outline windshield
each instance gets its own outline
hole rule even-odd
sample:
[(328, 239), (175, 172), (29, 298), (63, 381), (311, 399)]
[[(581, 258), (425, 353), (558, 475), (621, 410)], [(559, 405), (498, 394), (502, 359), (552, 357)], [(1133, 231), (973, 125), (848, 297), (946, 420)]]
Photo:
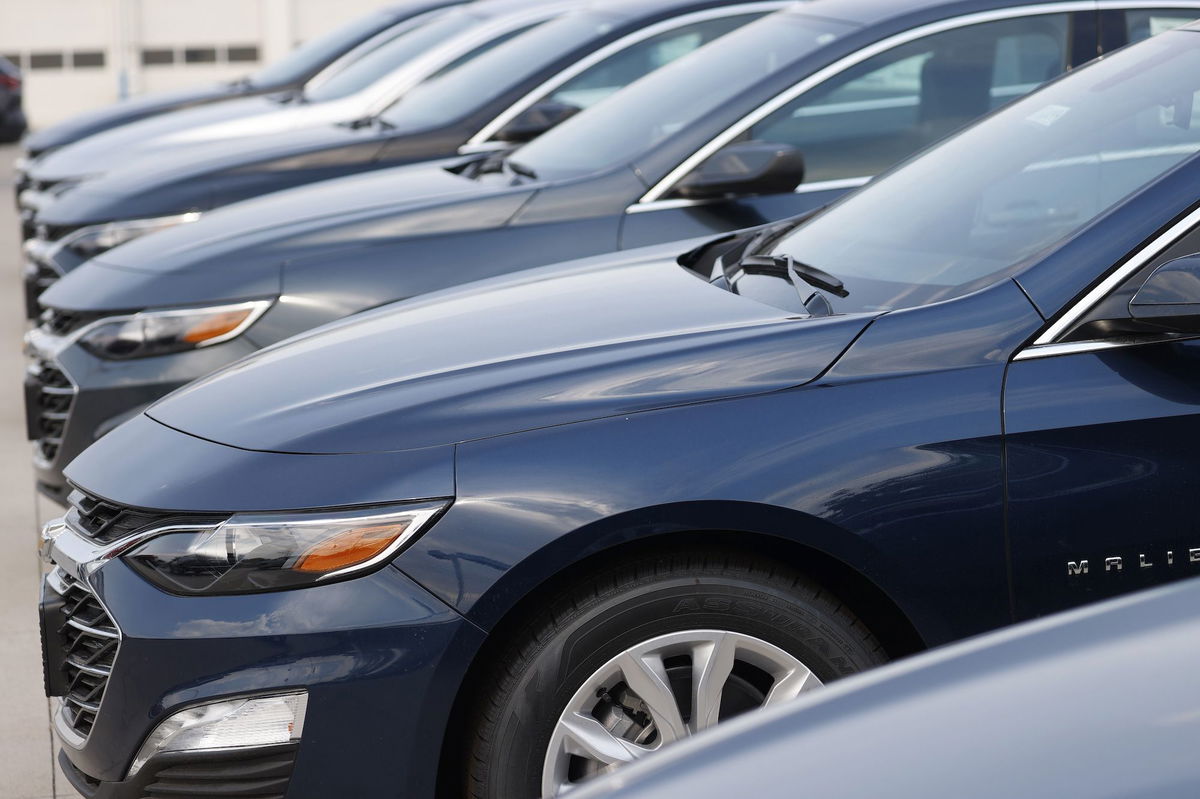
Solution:
[(389, 26), (395, 17), (392, 13), (379, 11), (357, 19), (304, 43), (282, 58), (264, 67), (252, 75), (249, 80), (253, 85), (262, 86), (281, 85), (299, 82), (331, 62), (355, 46)]
[(599, 12), (580, 12), (568, 14), (522, 34), (470, 60), (461, 61), (418, 86), (390, 107), (381, 115), (384, 120), (407, 129), (417, 129), (441, 126), (462, 118), (529, 79), (550, 64), (583, 45), (608, 33), (618, 24), (615, 17)]
[(837, 312), (876, 311), (921, 305), (968, 293), (1016, 271), (1032, 258), (1061, 243), (1122, 200), (1200, 150), (1200, 35), (1190, 32), (1169, 33), (1117, 53), (1010, 106), (891, 173), (798, 228), (776, 243), (775, 252), (833, 273), (844, 281), (851, 294), (846, 299), (830, 298)]
[(306, 89), (306, 99), (316, 102), (338, 99), (358, 92), (436, 46), (478, 23), (480, 18), (463, 9), (456, 9), (446, 12), (437, 12), (428, 20), (375, 47), (327, 78)]
[(666, 66), (576, 116), (519, 150), (513, 158), (534, 171), (540, 178), (551, 179), (581, 175), (619, 164), (632, 164), (651, 147), (715, 111), (759, 81), (791, 65), (852, 29), (849, 24), (805, 16), (794, 12), (780, 12), (751, 23)]

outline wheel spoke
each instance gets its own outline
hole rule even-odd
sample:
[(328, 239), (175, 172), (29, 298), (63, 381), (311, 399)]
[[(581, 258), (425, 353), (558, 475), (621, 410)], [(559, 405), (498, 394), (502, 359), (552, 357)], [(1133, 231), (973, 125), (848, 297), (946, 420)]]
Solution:
[(665, 667), (661, 656), (654, 654), (639, 656), (627, 652), (618, 660), (618, 665), (629, 687), (646, 705), (654, 721), (662, 744), (667, 744), (685, 737), (690, 733), (683, 721), (676, 697), (670, 686)]
[(693, 734), (718, 724), (723, 691), (734, 667), (736, 652), (736, 642), (729, 634), (719, 633), (711, 640), (698, 643), (692, 650), (692, 710), (690, 728)]
[(821, 681), (808, 669), (801, 665), (794, 668), (774, 683), (763, 704), (764, 707), (770, 706), (794, 699), (801, 693), (813, 690), (822, 686)]
[(569, 753), (584, 757), (609, 765), (629, 763), (652, 750), (615, 736), (594, 718), (578, 713), (571, 713), (561, 718), (560, 723), (566, 738), (566, 748)]

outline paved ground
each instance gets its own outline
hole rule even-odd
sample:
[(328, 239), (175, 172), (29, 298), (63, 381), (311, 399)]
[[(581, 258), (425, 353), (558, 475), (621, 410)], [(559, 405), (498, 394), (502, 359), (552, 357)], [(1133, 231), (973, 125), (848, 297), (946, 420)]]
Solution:
[(51, 514), (48, 506), (35, 500), (30, 469), (30, 448), (24, 438), (22, 380), (24, 364), (20, 346), (24, 329), (18, 262), (19, 238), (11, 190), (11, 165), (18, 151), (12, 146), (0, 146), (0, 507), (4, 508), (5, 522), (0, 541), (0, 685), (4, 685), (4, 703), (0, 715), (0, 795), (6, 799), (47, 799), (77, 796), (54, 770), (47, 701), (43, 695), (36, 607), (41, 570), (36, 554), (38, 518)]

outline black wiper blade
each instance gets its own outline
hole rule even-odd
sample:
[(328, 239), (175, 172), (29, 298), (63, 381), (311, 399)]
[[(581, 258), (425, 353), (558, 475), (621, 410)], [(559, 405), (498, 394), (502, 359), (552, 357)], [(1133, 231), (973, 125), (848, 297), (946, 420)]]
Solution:
[(755, 255), (744, 257), (732, 265), (723, 259), (719, 262), (725, 282), (731, 292), (738, 293), (737, 285), (740, 278), (747, 274), (765, 274), (783, 278), (794, 288), (806, 310), (811, 316), (831, 316), (834, 312), (832, 305), (824, 295), (807, 290), (797, 281), (797, 276), (808, 285), (843, 298), (849, 295), (842, 282), (834, 276), (815, 267), (796, 261), (789, 256), (770, 256)]
[(788, 255), (753, 255), (744, 257), (734, 268), (744, 273), (773, 274), (784, 278), (796, 285), (792, 275), (799, 277), (809, 285), (843, 298), (850, 296), (842, 281), (829, 273), (816, 267), (797, 261)]

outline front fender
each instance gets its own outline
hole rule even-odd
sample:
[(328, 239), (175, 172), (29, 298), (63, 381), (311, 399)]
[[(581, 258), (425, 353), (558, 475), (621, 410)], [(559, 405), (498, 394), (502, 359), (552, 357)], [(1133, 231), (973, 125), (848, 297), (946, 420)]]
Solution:
[(456, 454), (457, 502), (442, 520), (398, 560), (399, 568), (482, 627), (491, 628), (536, 586), (594, 553), (634, 540), (689, 530), (743, 531), (784, 538), (844, 562), (894, 600), (924, 640), (935, 645), (1011, 622), (1005, 562), (999, 400), (1002, 363), (875, 381), (810, 385), (752, 396), (638, 413), (459, 444)]

